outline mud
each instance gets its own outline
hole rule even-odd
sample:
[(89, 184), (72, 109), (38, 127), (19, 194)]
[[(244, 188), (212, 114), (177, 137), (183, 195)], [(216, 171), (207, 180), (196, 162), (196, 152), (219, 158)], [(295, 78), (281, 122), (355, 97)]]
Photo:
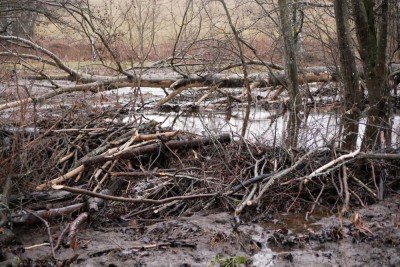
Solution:
[[(135, 220), (127, 222), (101, 222), (93, 219), (81, 228), (78, 235), (78, 245), (74, 249), (62, 247), (57, 253), (57, 261), (51, 260), (49, 245), (30, 249), (21, 249), (48, 242), (46, 230), (40, 226), (19, 226), (13, 231), (17, 234), (15, 244), (8, 250), (19, 254), (24, 266), (61, 266), (64, 260), (64, 266), (274, 266), (400, 266), (400, 195), (394, 195), (384, 201), (366, 208), (355, 210), (342, 216), (336, 212), (327, 218), (325, 211), (305, 219), (305, 213), (289, 214), (267, 214), (258, 222), (242, 222), (238, 229), (233, 229), (232, 214), (215, 210), (204, 212), (188, 217), (172, 218), (155, 222)], [(65, 225), (61, 222), (53, 222), (52, 233), (54, 240)], [(73, 261), (69, 265), (68, 260)]]

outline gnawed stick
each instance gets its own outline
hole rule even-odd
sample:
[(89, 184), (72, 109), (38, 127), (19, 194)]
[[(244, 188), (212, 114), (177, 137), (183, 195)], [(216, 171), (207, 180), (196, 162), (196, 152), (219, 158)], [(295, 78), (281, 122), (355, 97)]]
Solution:
[(343, 162), (345, 159), (354, 158), (360, 153), (360, 150), (357, 150), (353, 152), (348, 154), (343, 155), (333, 160), (314, 171), (309, 175), (305, 177), (304, 178), (304, 182), (306, 183), (314, 177), (317, 176), (325, 170), (336, 164)]
[(258, 189), (258, 184), (254, 184), (252, 189), (248, 195), (245, 199), (245, 200), (240, 203), (236, 208), (235, 211), (235, 215), (237, 215), (241, 213), (246, 206), (250, 206), (254, 203), (253, 202), (252, 200), (255, 194), (257, 189)]
[(36, 244), (31, 246), (25, 247), (24, 248), (25, 250), (29, 250), (45, 246), (50, 246), (50, 243), (43, 243), (39, 244)]
[(172, 131), (174, 132), (169, 132), (153, 134), (147, 134), (139, 135), (135, 136), (135, 141), (147, 141), (154, 140), (160, 137), (172, 137), (176, 136), (179, 132), (180, 131)]
[(69, 246), (73, 245), (73, 243), (76, 243), (76, 236), (78, 228), (89, 216), (90, 215), (86, 212), (82, 212), (71, 224), (70, 227), (70, 231), (68, 235), (68, 239), (67, 244)]
[(40, 191), (50, 187), (51, 186), (65, 181), (74, 177), (80, 173), (84, 171), (85, 167), (84, 165), (80, 165), (80, 166), (63, 175), (56, 178), (52, 180), (37, 186), (36, 189)]
[(86, 195), (103, 199), (108, 200), (129, 203), (139, 203), (158, 204), (162, 204), (178, 200), (188, 200), (200, 198), (209, 198), (216, 197), (219, 193), (202, 194), (183, 196), (179, 196), (167, 198), (159, 200), (149, 199), (131, 198), (127, 198), (108, 195), (93, 192), (88, 190), (75, 188), (61, 185), (52, 185), (53, 189), (66, 191), (74, 193)]

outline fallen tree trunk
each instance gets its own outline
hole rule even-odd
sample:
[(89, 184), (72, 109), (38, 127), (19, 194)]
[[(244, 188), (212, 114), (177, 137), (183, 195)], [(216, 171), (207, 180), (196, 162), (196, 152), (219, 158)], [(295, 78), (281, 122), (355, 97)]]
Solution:
[[(198, 75), (196, 74), (185, 77), (171, 73), (166, 74), (144, 74), (136, 78), (132, 78), (124, 76), (114, 76), (82, 75), (78, 81), (81, 84), (59, 87), (48, 93), (40, 96), (27, 98), (11, 102), (0, 104), (0, 111), (35, 102), (42, 102), (58, 95), (76, 92), (84, 92), (88, 91), (95, 92), (126, 87), (147, 87), (170, 88), (175, 90), (173, 93), (158, 102), (157, 107), (166, 103), (188, 88), (210, 86), (214, 86), (230, 88), (235, 87), (244, 87), (244, 79), (242, 75), (234, 74), (210, 73), (212, 74)], [(332, 80), (336, 80), (336, 72), (326, 67), (309, 67), (302, 69), (299, 73), (299, 84), (315, 82), (327, 82)], [(250, 74), (248, 78), (252, 88), (257, 87), (264, 87), (282, 85), (286, 85), (284, 71), (278, 71), (271, 74), (266, 73)], [(392, 72), (397, 73), (396, 71), (400, 69), (400, 65), (392, 65)], [(58, 79), (71, 79), (70, 74), (65, 76), (55, 77)], [(40, 76), (44, 80), (50, 77)], [(362, 69), (360, 73), (362, 77)]]

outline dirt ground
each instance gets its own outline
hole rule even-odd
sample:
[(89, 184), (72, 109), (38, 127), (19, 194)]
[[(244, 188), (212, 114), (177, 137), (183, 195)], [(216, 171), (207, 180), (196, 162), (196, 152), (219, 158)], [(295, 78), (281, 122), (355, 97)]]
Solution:
[[(61, 248), (57, 253), (59, 267), (64, 259), (64, 265), (68, 266), (67, 260), (73, 259), (69, 266), (277, 266), (400, 266), (400, 196), (396, 194), (379, 203), (353, 211), (340, 219), (337, 214), (320, 219), (310, 216), (308, 221), (303, 220), (304, 216), (293, 216), (282, 214), (273, 214), (259, 218), (254, 222), (243, 222), (235, 231), (231, 214), (214, 210), (200, 213), (189, 217), (172, 218), (167, 220), (145, 225), (138, 221), (132, 221), (128, 224), (117, 226), (116, 224), (106, 227), (94, 219), (85, 224), (79, 231), (77, 249)], [(39, 226), (18, 226), (13, 230), (16, 234), (16, 243), (9, 251), (19, 252), (24, 266), (57, 266), (55, 261), (50, 261), (50, 246), (42, 246), (24, 251), (20, 248), (48, 242), (48, 238), (45, 227)], [(51, 228), (53, 237), (57, 237), (65, 224), (61, 223)]]

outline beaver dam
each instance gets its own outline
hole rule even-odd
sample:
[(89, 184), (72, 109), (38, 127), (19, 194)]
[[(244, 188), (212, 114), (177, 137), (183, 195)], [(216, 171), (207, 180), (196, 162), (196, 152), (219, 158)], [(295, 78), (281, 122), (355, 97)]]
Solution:
[[(297, 146), (288, 146), (286, 140), (293, 135), (283, 93), (275, 100), (268, 99), (275, 90), (255, 89), (252, 103), (240, 101), (240, 89), (222, 89), (199, 102), (206, 92), (201, 89), (188, 90), (159, 108), (155, 103), (172, 92), (158, 88), (124, 88), (110, 91), (78, 92), (49, 100), (6, 110), (2, 113), (0, 135), (2, 142), (1, 175), (4, 182), (5, 198), (1, 212), (2, 234), (2, 263), (27, 266), (302, 266), (398, 266), (400, 262), (399, 119), (395, 113), (392, 120), (391, 145), (379, 151), (341, 150), (340, 102), (335, 96), (335, 83), (310, 84), (313, 101), (304, 101), (296, 129)], [(46, 93), (42, 81), (31, 86), (32, 94)], [(360, 144), (366, 121), (361, 116), (357, 148)], [(249, 113), (245, 135), (241, 134), (247, 109)], [(5, 99), (9, 91), (2, 90)]]

